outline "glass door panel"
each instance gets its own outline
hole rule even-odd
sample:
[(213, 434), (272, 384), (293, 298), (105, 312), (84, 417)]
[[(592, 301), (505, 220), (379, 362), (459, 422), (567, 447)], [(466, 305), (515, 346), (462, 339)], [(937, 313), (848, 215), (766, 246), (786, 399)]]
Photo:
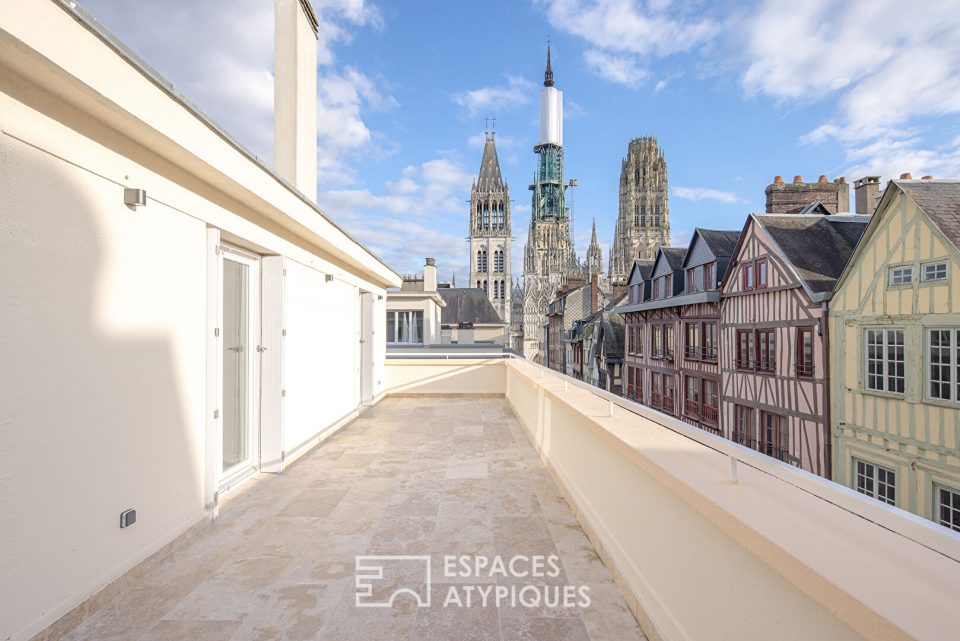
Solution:
[(223, 396), (222, 471), (226, 471), (249, 459), (249, 409), (250, 352), (248, 319), (249, 315), (249, 266), (225, 257), (223, 264)]

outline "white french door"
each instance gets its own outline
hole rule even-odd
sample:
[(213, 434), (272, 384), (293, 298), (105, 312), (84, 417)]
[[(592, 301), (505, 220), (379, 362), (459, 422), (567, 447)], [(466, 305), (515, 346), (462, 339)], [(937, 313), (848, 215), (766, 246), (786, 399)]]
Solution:
[(259, 464), (259, 405), (260, 377), (258, 352), (260, 331), (260, 285), (259, 261), (256, 257), (221, 245), (222, 307), (220, 351), (221, 367), (221, 406), (223, 410), (219, 438), (217, 474), (221, 488), (258, 468)]

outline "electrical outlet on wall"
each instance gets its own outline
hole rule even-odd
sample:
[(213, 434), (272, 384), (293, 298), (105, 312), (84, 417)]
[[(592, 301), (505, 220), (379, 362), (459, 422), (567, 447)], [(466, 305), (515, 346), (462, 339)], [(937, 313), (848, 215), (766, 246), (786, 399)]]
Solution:
[(127, 509), (121, 513), (120, 521), (120, 525), (121, 529), (129, 526), (135, 523), (137, 518), (136, 514), (136, 510), (132, 509)]

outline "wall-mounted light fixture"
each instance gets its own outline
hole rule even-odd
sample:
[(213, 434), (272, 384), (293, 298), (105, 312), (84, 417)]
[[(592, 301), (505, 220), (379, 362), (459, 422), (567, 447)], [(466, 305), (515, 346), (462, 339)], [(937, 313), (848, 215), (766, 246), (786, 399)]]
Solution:
[(334, 280), (334, 276), (331, 274), (325, 274), (325, 281), (328, 282), (328, 283), (333, 281)]
[(822, 336), (823, 335), (822, 328), (822, 322), (819, 318), (816, 323), (816, 331), (818, 336)]
[(147, 203), (147, 194), (145, 190), (132, 188), (124, 188), (124, 204), (131, 208), (135, 208), (141, 206), (145, 206)]

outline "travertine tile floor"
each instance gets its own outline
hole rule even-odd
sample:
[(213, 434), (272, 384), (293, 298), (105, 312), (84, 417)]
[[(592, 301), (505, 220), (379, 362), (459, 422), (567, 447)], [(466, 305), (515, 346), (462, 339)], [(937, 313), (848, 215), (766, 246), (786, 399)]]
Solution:
[[(223, 509), (219, 521), (72, 632), (69, 640), (216, 641), (320, 640), (607, 641), (641, 640), (642, 634), (609, 575), (503, 399), (462, 397), (387, 398), (281, 474), (244, 489)], [(432, 584), (430, 607), (419, 607), (411, 595), (401, 595), (387, 608), (356, 608), (355, 560), (357, 555), (430, 555)], [(446, 575), (443, 555), (502, 558), (553, 554), (560, 557), (558, 576), (534, 578), (507, 577), (487, 571), (479, 578)], [(421, 560), (386, 561), (383, 581), (373, 581), (372, 599), (381, 598), (404, 586), (425, 596), (426, 573)], [(505, 597), (496, 608), (493, 591), (500, 585), (517, 591), (529, 584), (540, 594), (541, 604), (528, 608)], [(589, 586), (590, 606), (552, 607), (562, 585)], [(464, 602), (467, 590), (487, 589), (490, 599), (484, 608), (475, 590), (471, 607), (458, 607), (447, 600), (452, 587)]]

